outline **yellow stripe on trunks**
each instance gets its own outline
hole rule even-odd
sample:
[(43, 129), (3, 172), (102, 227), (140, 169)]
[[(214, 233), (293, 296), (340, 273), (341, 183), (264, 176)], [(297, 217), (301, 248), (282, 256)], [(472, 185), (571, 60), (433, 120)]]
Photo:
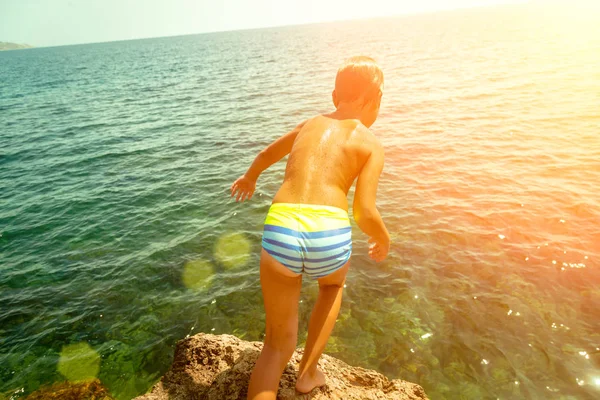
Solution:
[(273, 203), (270, 208), (264, 224), (283, 227), (302, 232), (316, 232), (348, 227), (350, 223), (348, 215), (346, 211), (340, 208), (332, 206), (307, 204), (287, 203)]

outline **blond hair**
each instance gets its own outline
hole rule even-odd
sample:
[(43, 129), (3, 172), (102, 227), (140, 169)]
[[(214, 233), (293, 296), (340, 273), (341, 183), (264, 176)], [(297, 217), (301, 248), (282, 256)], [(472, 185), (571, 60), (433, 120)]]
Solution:
[(367, 101), (378, 99), (382, 95), (381, 88), (384, 80), (383, 73), (380, 68), (372, 58), (365, 56), (356, 56), (347, 59), (339, 69), (336, 76), (335, 85), (336, 96), (339, 101), (354, 101), (362, 96)]

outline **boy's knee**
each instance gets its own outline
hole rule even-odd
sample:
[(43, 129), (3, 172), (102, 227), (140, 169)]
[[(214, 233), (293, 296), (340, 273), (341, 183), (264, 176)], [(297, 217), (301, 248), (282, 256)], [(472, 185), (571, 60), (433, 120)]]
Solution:
[(265, 346), (268, 346), (273, 349), (284, 354), (287, 354), (291, 355), (294, 351), (296, 347), (297, 341), (297, 332), (289, 330), (283, 330), (278, 332), (271, 332), (266, 334), (265, 341)]

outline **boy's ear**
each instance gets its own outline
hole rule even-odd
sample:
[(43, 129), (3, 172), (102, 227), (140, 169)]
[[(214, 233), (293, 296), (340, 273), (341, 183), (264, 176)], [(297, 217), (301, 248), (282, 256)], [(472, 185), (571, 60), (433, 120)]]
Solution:
[(335, 88), (332, 92), (332, 100), (335, 107), (337, 108), (339, 103), (337, 98), (337, 94), (335, 90)]
[(382, 96), (380, 91), (379, 94), (376, 98), (370, 98), (366, 103), (373, 106), (377, 108), (379, 108), (381, 104), (381, 102)]
[(360, 103), (362, 108), (366, 108), (370, 107), (374, 105), (374, 103), (373, 99), (368, 99), (364, 96), (363, 95), (360, 99)]

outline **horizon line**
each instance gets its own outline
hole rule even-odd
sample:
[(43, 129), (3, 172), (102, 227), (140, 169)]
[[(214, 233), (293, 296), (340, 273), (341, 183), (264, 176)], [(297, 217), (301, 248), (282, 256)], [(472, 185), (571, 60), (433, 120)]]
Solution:
[(375, 16), (345, 19), (336, 19), (312, 22), (304, 22), (282, 25), (273, 25), (258, 27), (239, 28), (189, 33), (176, 34), (161, 36), (152, 36), (135, 38), (121, 39), (92, 42), (87, 42), (63, 44), (44, 46), (38, 46), (28, 43), (6, 42), (11, 43), (34, 46), (30, 48), (5, 50), (5, 51), (24, 50), (30, 50), (46, 48), (87, 45), (143, 40), (167, 38), (224, 33), (242, 32), (278, 28), (294, 27), (335, 23), (384, 19), (441, 13), (447, 13), (459, 11), (505, 7), (532, 4), (531, 0), (512, 0), (515, 2), (465, 7), (461, 7), (449, 9), (433, 10), (403, 13), (386, 16)]

